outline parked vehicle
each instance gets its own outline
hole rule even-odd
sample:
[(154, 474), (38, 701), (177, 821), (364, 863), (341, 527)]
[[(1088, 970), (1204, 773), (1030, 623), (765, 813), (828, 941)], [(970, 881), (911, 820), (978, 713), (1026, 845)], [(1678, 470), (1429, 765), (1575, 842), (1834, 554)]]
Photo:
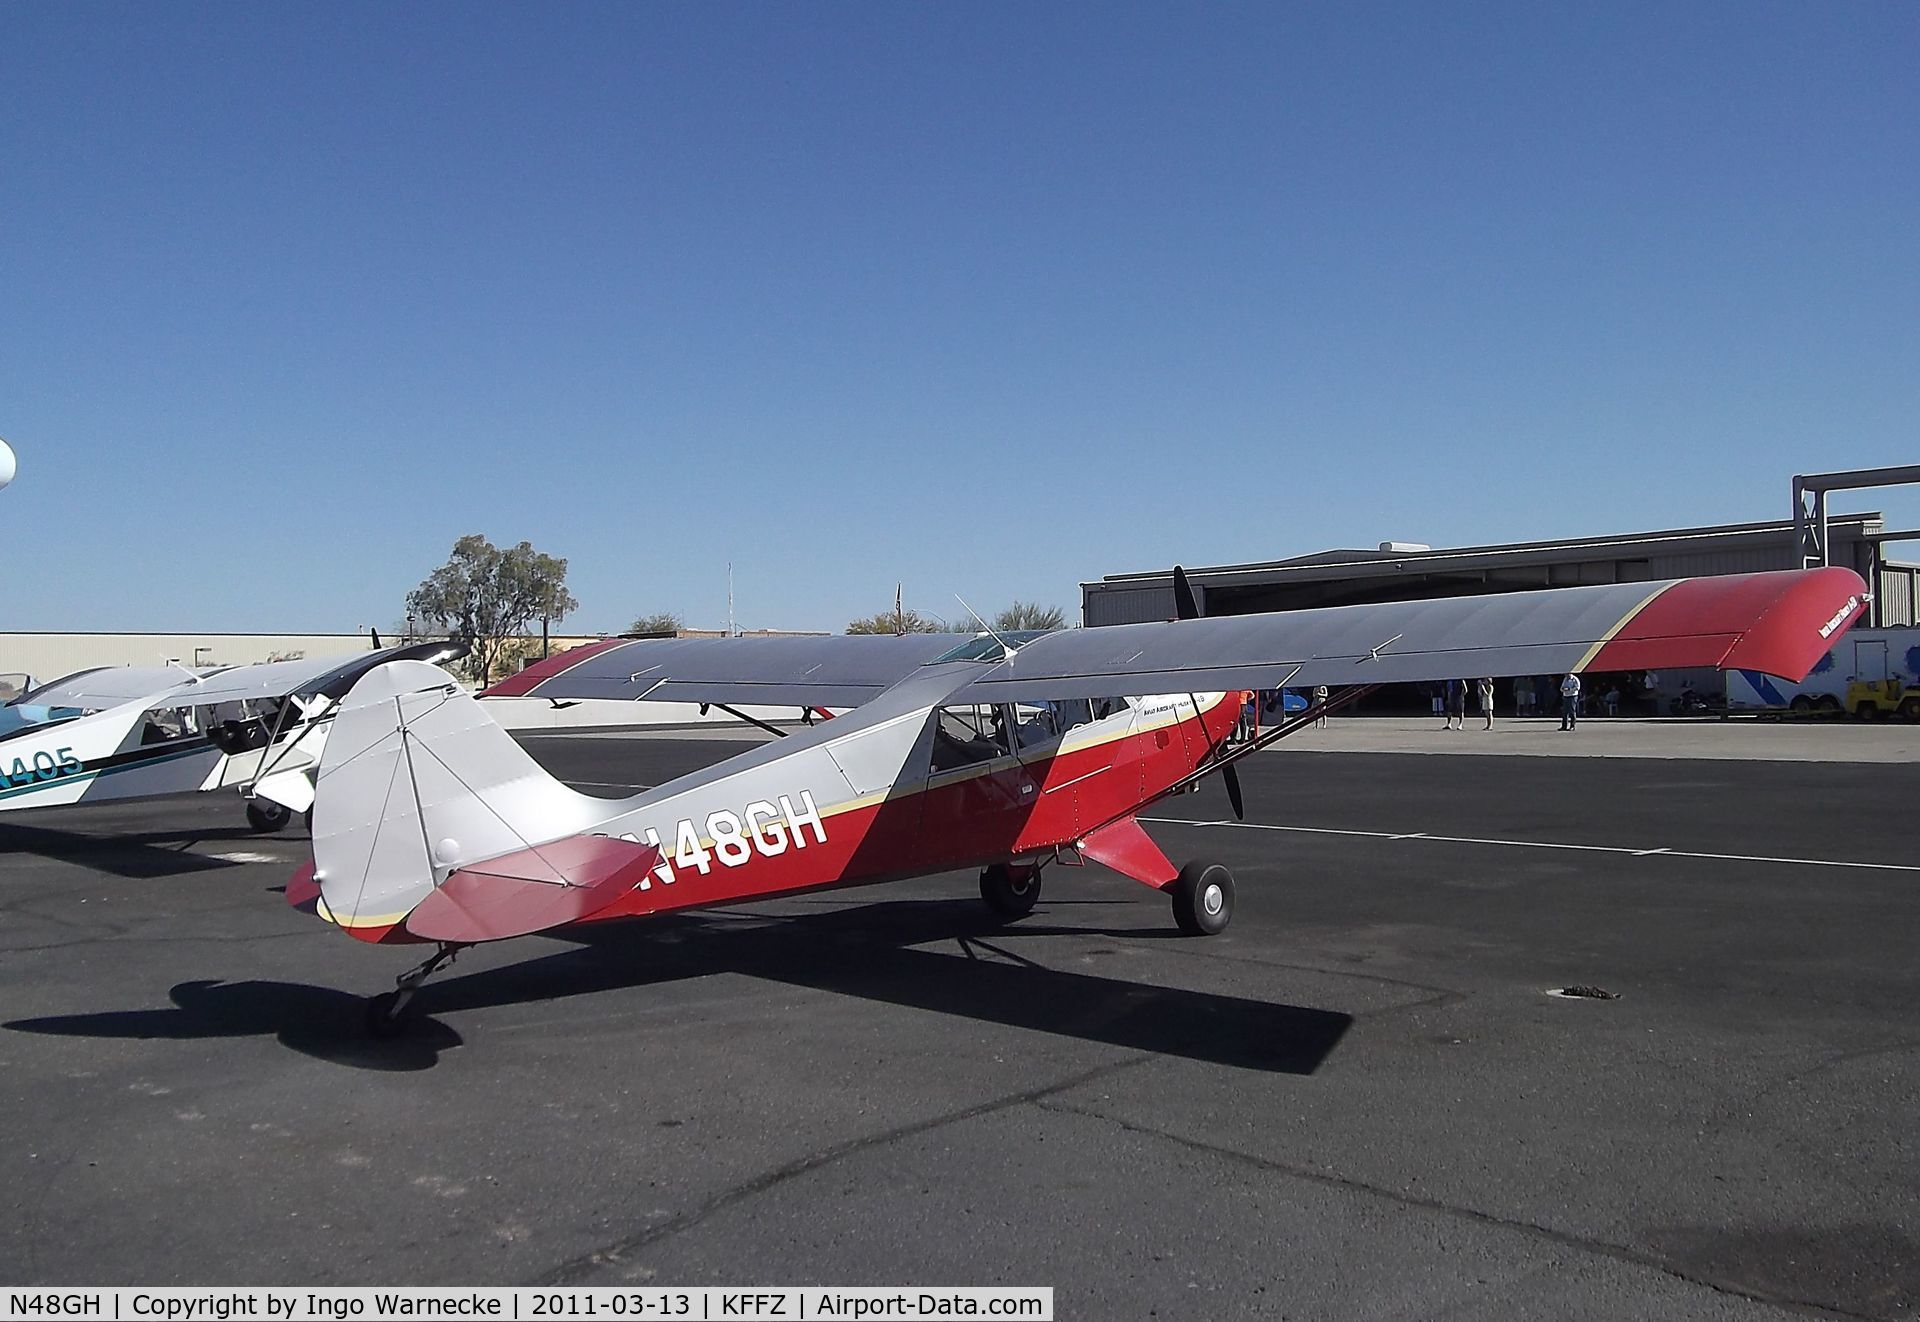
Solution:
[(1879, 629), (1855, 629), (1839, 638), (1802, 683), (1794, 684), (1750, 670), (1724, 671), (1727, 709), (1734, 712), (1776, 712), (1803, 716), (1848, 714), (1863, 720), (1894, 716), (1920, 721), (1920, 626)]

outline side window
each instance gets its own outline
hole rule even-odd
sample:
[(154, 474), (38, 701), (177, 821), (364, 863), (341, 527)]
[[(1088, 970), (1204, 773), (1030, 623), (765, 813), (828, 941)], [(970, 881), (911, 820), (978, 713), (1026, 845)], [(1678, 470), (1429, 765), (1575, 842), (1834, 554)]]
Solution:
[(931, 755), (931, 771), (936, 774), (990, 760), (1008, 753), (1005, 724), (998, 708), (990, 704), (942, 707), (936, 712)]
[(1056, 738), (1064, 728), (1059, 708), (1064, 704), (1048, 702), (1014, 704), (1008, 708), (1012, 715), (1015, 748), (1021, 752)]
[(156, 708), (146, 712), (139, 729), (139, 741), (142, 746), (162, 744), (190, 737), (198, 733), (195, 708)]

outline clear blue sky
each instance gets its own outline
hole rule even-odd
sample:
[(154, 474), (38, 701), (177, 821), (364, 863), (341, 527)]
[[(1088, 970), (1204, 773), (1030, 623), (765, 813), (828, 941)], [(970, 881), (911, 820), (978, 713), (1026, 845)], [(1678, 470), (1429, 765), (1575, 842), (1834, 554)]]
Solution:
[[(1905, 4), (1513, 4), (10, 5), (0, 10), (0, 427), (22, 465), (0, 508), (9, 559), (0, 628), (346, 629), (398, 619), (403, 595), (468, 531), (570, 557), (581, 628), (616, 628), (655, 608), (718, 624), (730, 559), (744, 626), (836, 628), (893, 597), (946, 616), (1034, 597), (1077, 611), (1077, 581), (1107, 572), (1274, 557), (1391, 538), (1454, 544), (1787, 516), (1791, 473), (1920, 459), (1920, 8)], [(1865, 492), (1844, 500), (1920, 525), (1920, 497)]]

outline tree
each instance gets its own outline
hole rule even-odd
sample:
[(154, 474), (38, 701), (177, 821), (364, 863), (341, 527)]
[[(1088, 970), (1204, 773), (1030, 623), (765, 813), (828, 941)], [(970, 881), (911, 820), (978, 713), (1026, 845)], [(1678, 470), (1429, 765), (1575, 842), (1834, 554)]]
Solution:
[(872, 616), (850, 622), (844, 631), (848, 634), (897, 634), (946, 632), (946, 627), (939, 622), (922, 616), (912, 609), (897, 608), (884, 611)]
[(630, 624), (625, 632), (631, 634), (645, 634), (676, 633), (684, 627), (684, 621), (679, 614), (672, 612), (657, 612), (637, 618)]
[(1065, 626), (1064, 612), (1057, 606), (1042, 607), (1037, 603), (1028, 603), (1016, 599), (1009, 607), (1001, 611), (994, 619), (994, 630), (1001, 632), (1032, 630), (1056, 629)]
[(534, 620), (558, 622), (579, 605), (565, 587), (567, 560), (539, 553), (526, 540), (504, 551), (475, 533), (456, 540), (450, 558), (407, 596), (407, 605), (421, 620), (467, 640), (471, 649), (467, 662), (469, 672), (482, 684), (489, 682), (509, 640), (525, 633)]

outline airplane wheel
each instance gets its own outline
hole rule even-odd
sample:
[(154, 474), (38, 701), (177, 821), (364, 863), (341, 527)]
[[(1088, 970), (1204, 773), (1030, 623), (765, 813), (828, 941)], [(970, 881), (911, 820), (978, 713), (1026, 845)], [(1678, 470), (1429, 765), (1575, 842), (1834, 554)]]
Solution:
[(246, 817), (250, 826), (257, 832), (266, 833), (278, 831), (287, 825), (292, 817), (292, 810), (282, 805), (259, 799), (250, 799), (245, 806)]
[(367, 1002), (364, 1022), (367, 1033), (377, 1040), (388, 1040), (399, 1037), (408, 1031), (415, 1017), (411, 1001), (396, 1012), (399, 993), (397, 989), (372, 997)]
[(980, 877), (981, 897), (995, 913), (1010, 919), (1025, 917), (1033, 911), (1040, 894), (1041, 876), (1038, 868), (1015, 869), (1003, 864), (995, 864), (983, 870)]
[(1222, 864), (1197, 859), (1184, 867), (1171, 893), (1175, 919), (1181, 930), (1188, 935), (1215, 935), (1225, 930), (1232, 918), (1235, 891), (1232, 873)]

